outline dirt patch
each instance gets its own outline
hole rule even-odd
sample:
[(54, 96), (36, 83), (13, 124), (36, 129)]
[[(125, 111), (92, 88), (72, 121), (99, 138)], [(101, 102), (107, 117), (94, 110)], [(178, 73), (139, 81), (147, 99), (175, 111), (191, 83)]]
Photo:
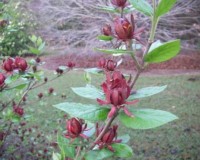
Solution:
[[(149, 72), (153, 74), (155, 73), (162, 74), (160, 75), (166, 74), (166, 70), (169, 70), (167, 71), (169, 74), (190, 73), (194, 72), (196, 73), (200, 73), (200, 54), (199, 52), (196, 52), (192, 53), (188, 53), (180, 54), (176, 57), (166, 62), (161, 63), (157, 64), (151, 64), (146, 71), (146, 73)], [(86, 68), (95, 67), (99, 59), (103, 57), (108, 58), (113, 58), (109, 55), (101, 54), (61, 54), (59, 55), (45, 56), (41, 58), (47, 63), (44, 66), (45, 69), (54, 70), (59, 66), (66, 65), (68, 61), (73, 61), (76, 63), (76, 67), (82, 68)], [(121, 57), (123, 60), (122, 64), (120, 65), (120, 69), (128, 71), (133, 71), (135, 70), (135, 66), (133, 62), (128, 55), (124, 56), (124, 55), (120, 57), (113, 57), (115, 58), (113, 59), (119, 60)]]

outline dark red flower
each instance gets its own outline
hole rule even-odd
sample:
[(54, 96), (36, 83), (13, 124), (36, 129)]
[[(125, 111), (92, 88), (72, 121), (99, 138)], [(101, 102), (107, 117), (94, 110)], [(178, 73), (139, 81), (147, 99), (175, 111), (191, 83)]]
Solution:
[(42, 60), (38, 57), (34, 60), (38, 63), (42, 62), (40, 61)]
[(25, 59), (21, 57), (16, 57), (15, 60), (15, 67), (21, 71), (25, 71), (27, 69), (28, 65)]
[(84, 138), (88, 138), (83, 134), (82, 134), (85, 130), (87, 127), (87, 123), (86, 125), (82, 119), (74, 118), (72, 118), (68, 120), (66, 125), (67, 133), (65, 136), (67, 138), (76, 138), (80, 136)]
[(105, 67), (108, 71), (114, 71), (117, 65), (117, 62), (116, 62), (112, 60), (108, 60)]
[(106, 24), (102, 29), (102, 33), (106, 36), (112, 36), (112, 29), (110, 25), (108, 24)]
[(128, 40), (133, 39), (134, 33), (133, 27), (132, 26), (130, 22), (125, 18), (116, 18), (114, 22), (115, 30), (118, 40), (119, 39), (123, 41), (127, 41)]
[(67, 67), (71, 69), (75, 67), (75, 63), (70, 61), (67, 63)]
[(59, 74), (59, 75), (63, 74), (63, 70), (62, 70), (59, 68), (56, 69), (57, 74)]
[(97, 100), (101, 106), (102, 105), (111, 104), (112, 107), (108, 115), (108, 117), (112, 117), (115, 113), (117, 109), (121, 109), (122, 108), (127, 115), (130, 116), (131, 116), (131, 114), (125, 106), (126, 105), (130, 104), (134, 104), (138, 102), (138, 100), (130, 101), (132, 102), (127, 102), (128, 97), (130, 96), (131, 90), (131, 89), (128, 82), (126, 80), (124, 76), (119, 71), (115, 71), (112, 73), (107, 73), (106, 77), (106, 81), (101, 85), (106, 98), (106, 100), (97, 99)]
[(3, 69), (7, 72), (12, 72), (14, 69), (14, 60), (11, 58), (9, 58), (3, 61), (3, 66), (2, 64)]
[[(118, 140), (117, 137), (117, 130), (118, 126), (117, 125), (113, 125), (115, 126), (109, 128), (102, 137), (97, 143), (97, 144), (99, 147), (99, 149), (101, 149), (105, 147), (112, 151), (114, 151), (111, 145), (111, 144), (116, 143), (120, 143), (121, 141), (122, 140)], [(102, 130), (102, 128), (98, 128), (98, 123), (96, 126), (96, 136), (98, 137)]]
[(48, 93), (51, 94), (53, 93), (54, 89), (53, 88), (49, 88)]
[(6, 78), (3, 73), (0, 73), (0, 88), (4, 86), (4, 83)]
[(117, 7), (122, 7), (123, 9), (126, 5), (127, 0), (111, 0), (111, 3)]
[(38, 96), (39, 100), (40, 99), (43, 97), (43, 93), (39, 93)]
[(24, 109), (22, 107), (18, 106), (14, 106), (13, 108), (13, 112), (18, 115), (21, 116), (25, 115), (24, 114)]

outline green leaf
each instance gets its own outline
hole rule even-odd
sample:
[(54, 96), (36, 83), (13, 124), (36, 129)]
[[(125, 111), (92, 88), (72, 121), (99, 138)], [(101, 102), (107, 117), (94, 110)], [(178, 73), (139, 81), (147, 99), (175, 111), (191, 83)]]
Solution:
[(83, 70), (89, 73), (98, 74), (102, 72), (104, 70), (97, 68), (88, 68)]
[(44, 42), (39, 46), (38, 50), (41, 51), (43, 50), (45, 46), (45, 42)]
[(160, 1), (156, 9), (156, 12), (155, 13), (157, 17), (159, 17), (165, 14), (170, 11), (176, 2), (178, 0), (160, 0)]
[(40, 54), (40, 50), (36, 49), (38, 48), (29, 47), (30, 52), (37, 55)]
[(5, 84), (9, 84), (14, 82), (20, 78), (20, 75), (18, 74), (14, 74), (16, 75), (12, 75), (6, 78), (5, 83)]
[(149, 3), (145, 0), (129, 0), (129, 1), (134, 8), (144, 14), (144, 15), (151, 16), (153, 15), (153, 9)]
[(117, 9), (113, 7), (105, 6), (99, 6), (98, 9), (109, 12), (114, 13), (119, 13), (121, 12)]
[(59, 148), (60, 148), (62, 157), (65, 157), (63, 158), (68, 157), (73, 159), (74, 157), (75, 159), (75, 148), (71, 143), (70, 145), (70, 141), (67, 139), (61, 136), (59, 136), (57, 137), (57, 141)]
[(27, 83), (23, 83), (25, 84), (20, 84), (14, 87), (13, 87), (9, 89), (15, 89), (20, 90), (24, 89), (27, 85)]
[(101, 35), (97, 37), (99, 40), (108, 41), (110, 41), (114, 38), (111, 36)]
[[(102, 6), (98, 7), (98, 9), (108, 12), (113, 13), (120, 13), (120, 10), (117, 8), (112, 7), (108, 6)], [(124, 13), (129, 13), (135, 10), (135, 9), (131, 7), (129, 8), (125, 7), (127, 8), (124, 8)]]
[(129, 54), (133, 52), (133, 51), (126, 50), (122, 49), (101, 49), (97, 48), (94, 50), (98, 51), (109, 54)]
[(128, 100), (131, 100), (138, 99), (151, 96), (159, 93), (163, 91), (167, 88), (167, 85), (163, 85), (165, 86), (155, 86), (143, 88), (136, 91), (136, 93), (129, 96)]
[(104, 99), (104, 95), (102, 91), (91, 85), (86, 85), (86, 87), (76, 87), (72, 88), (73, 92), (80, 96), (85, 98), (92, 99), (96, 100), (97, 98)]
[(180, 49), (180, 40), (176, 40), (172, 41), (165, 43), (154, 49), (147, 54), (146, 54), (144, 58), (145, 62), (152, 63), (157, 63), (161, 62), (166, 61), (174, 57), (179, 53)]
[(37, 41), (37, 37), (34, 35), (32, 35), (32, 36), (28, 38), (34, 43)]
[(126, 127), (134, 129), (149, 129), (158, 127), (174, 120), (178, 119), (179, 118), (171, 113), (164, 111), (160, 110), (148, 109), (130, 109), (134, 117), (130, 117), (125, 114), (122, 112), (120, 113), (119, 118), (120, 120)]
[(156, 48), (162, 45), (163, 43), (162, 44), (160, 40), (158, 40), (154, 42), (151, 46), (149, 50), (149, 52), (150, 52)]
[(95, 160), (93, 159), (98, 160), (103, 160), (103, 159), (111, 157), (113, 154), (113, 152), (112, 152), (107, 149), (102, 149), (100, 150), (96, 150), (88, 151), (90, 152), (86, 153), (85, 158), (85, 160)]
[(125, 144), (119, 143), (116, 143), (112, 144), (112, 146), (114, 150), (114, 156), (124, 158), (128, 158), (133, 156), (133, 152), (131, 147)]
[(84, 74), (84, 78), (87, 83), (91, 83), (92, 79), (92, 78), (89, 72), (87, 72)]
[(41, 45), (43, 41), (42, 41), (41, 37), (38, 37), (37, 40), (37, 46), (40, 46)]
[(67, 113), (71, 116), (78, 117), (86, 120), (91, 121), (93, 122), (106, 120), (109, 109), (104, 107), (100, 107), (95, 105), (87, 104), (75, 103), (71, 102), (66, 102), (64, 103), (60, 103), (53, 106), (61, 110), (66, 112)]

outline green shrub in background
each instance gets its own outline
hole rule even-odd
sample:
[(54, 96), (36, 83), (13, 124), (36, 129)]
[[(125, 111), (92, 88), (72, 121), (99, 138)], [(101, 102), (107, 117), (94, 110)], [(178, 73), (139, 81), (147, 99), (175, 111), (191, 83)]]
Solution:
[(0, 7), (1, 12), (0, 13), (0, 54), (4, 56), (11, 56), (20, 55), (26, 53), (27, 53), (29, 43), (31, 43), (30, 39), (29, 38), (28, 29), (32, 27), (33, 26), (31, 21), (26, 21), (32, 18), (31, 17), (26, 17), (31, 15), (26, 14), (20, 10), (20, 7), (18, 7), (22, 4), (19, 2), (9, 1), (9, 3), (5, 3), (1, 2)]

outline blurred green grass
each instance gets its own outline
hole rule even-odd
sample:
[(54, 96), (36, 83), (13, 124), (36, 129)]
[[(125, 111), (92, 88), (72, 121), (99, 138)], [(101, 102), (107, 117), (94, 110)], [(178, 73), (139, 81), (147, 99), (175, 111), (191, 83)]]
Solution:
[[(200, 113), (200, 75), (193, 76), (185, 75), (179, 76), (155, 76), (149, 77), (142, 76), (139, 80), (136, 86), (137, 89), (144, 87), (160, 85), (168, 85), (167, 89), (163, 92), (154, 96), (141, 99), (136, 108), (150, 108), (159, 109), (171, 112), (179, 117), (179, 119), (161, 127), (149, 130), (137, 130), (127, 129), (121, 125), (120, 128), (119, 135), (128, 134), (130, 135), (131, 139), (129, 143), (133, 149), (134, 153), (134, 157), (129, 159), (140, 160), (184, 160), (188, 159), (195, 160), (199, 159), (200, 147), (200, 119), (199, 121)], [(47, 137), (51, 139), (55, 138), (53, 132), (56, 128), (60, 131), (64, 131), (65, 127), (63, 123), (59, 123), (65, 113), (55, 109), (52, 105), (59, 103), (69, 101), (67, 102), (90, 103), (97, 103), (94, 101), (82, 98), (73, 93), (70, 87), (84, 86), (86, 83), (84, 79), (84, 73), (72, 71), (64, 76), (46, 84), (39, 88), (30, 92), (26, 108), (25, 109), (27, 114), (32, 116), (29, 120), (31, 124), (38, 125), (42, 131), (44, 131)], [(92, 75), (92, 84), (98, 87), (105, 78), (101, 75)], [(52, 86), (55, 90), (54, 95), (48, 97), (47, 91)], [(37, 94), (41, 92), (46, 95), (43, 100), (38, 101)], [(48, 70), (45, 74), (49, 77), (54, 75)], [(67, 98), (61, 98), (64, 93)], [(193, 80), (188, 80), (191, 76)]]

